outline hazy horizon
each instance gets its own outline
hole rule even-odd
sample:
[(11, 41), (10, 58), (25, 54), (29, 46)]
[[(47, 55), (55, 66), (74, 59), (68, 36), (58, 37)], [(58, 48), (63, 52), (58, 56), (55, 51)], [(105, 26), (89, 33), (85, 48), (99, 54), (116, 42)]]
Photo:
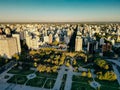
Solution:
[(0, 18), (0, 22), (120, 22), (120, 0), (0, 0), (0, 13), (1, 11)]

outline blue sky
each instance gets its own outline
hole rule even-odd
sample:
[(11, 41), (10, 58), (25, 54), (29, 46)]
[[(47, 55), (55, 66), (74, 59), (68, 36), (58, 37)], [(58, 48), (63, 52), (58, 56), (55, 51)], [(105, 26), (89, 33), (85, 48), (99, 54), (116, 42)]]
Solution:
[(0, 22), (15, 22), (13, 21), (22, 22), (29, 22), (27, 21), (34, 22), (75, 22), (92, 21), (120, 21), (120, 0), (0, 0)]

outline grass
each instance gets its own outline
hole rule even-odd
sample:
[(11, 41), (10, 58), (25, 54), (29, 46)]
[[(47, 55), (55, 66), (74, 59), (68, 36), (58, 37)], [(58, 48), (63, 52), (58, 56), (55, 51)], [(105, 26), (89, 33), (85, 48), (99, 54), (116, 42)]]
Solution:
[(19, 74), (20, 72), (20, 70), (19, 69), (15, 69), (13, 68), (6, 73), (16, 74)]
[(55, 83), (55, 80), (53, 79), (48, 79), (45, 84), (44, 88), (52, 89)]
[(74, 74), (72, 80), (78, 82), (80, 82), (89, 83), (87, 82), (92, 80), (92, 78), (90, 78), (80, 76), (76, 76)]
[(64, 90), (65, 85), (65, 81), (62, 81), (62, 83), (60, 89), (60, 90)]
[(108, 81), (104, 80), (94, 79), (101, 84), (101, 85), (109, 87), (110, 86), (115, 87), (119, 87), (119, 85), (117, 81), (118, 80), (112, 81)]
[(46, 79), (47, 78), (35, 78), (30, 80), (25, 84), (27, 85), (35, 87), (42, 87)]
[(107, 86), (102, 86), (101, 85), (100, 90), (120, 90), (119, 87), (115, 87)]
[(66, 80), (67, 76), (67, 74), (64, 74), (62, 79), (62, 83), (60, 89), (60, 90), (64, 90)]
[(63, 77), (63, 79), (61, 80), (66, 81), (67, 75), (68, 74), (64, 74)]
[(89, 84), (88, 82), (93, 80), (92, 79), (92, 78), (83, 77), (81, 76), (76, 76), (74, 74), (72, 80), (74, 81), (72, 82), (72, 86), (71, 90), (94, 90)]
[(33, 71), (35, 70), (25, 70), (23, 69), (21, 70), (17, 68), (13, 68), (6, 73), (16, 74), (23, 75), (28, 75), (35, 72)]
[(42, 77), (51, 78), (57, 78), (58, 73), (51, 73), (41, 72), (43, 73), (39, 72), (36, 72), (36, 74), (38, 77)]
[[(52, 89), (54, 85), (55, 81), (54, 79), (57, 77), (57, 73), (45, 73), (45, 72), (44, 73), (36, 72), (37, 77), (36, 78), (32, 79), (27, 82), (26, 85), (29, 85), (29, 86), (34, 86), (34, 87), (43, 87), (43, 85), (44, 85), (44, 88), (48, 88), (49, 90), (50, 88)], [(45, 83), (45, 81), (47, 82)], [(47, 80), (47, 81), (46, 80)], [(45, 84), (45, 85), (44, 85)]]
[(26, 76), (16, 75), (14, 75), (14, 76), (10, 78), (7, 82), (10, 83), (23, 84), (27, 81), (27, 80)]
[(92, 69), (94, 69), (94, 65), (90, 65), (86, 66), (82, 66), (85, 68)]
[(83, 59), (78, 60), (80, 59), (77, 60), (77, 65), (81, 66), (85, 65), (85, 63)]
[(72, 86), (71, 90), (96, 90), (92, 88), (89, 84), (85, 84), (81, 82), (77, 83), (79, 82), (72, 82)]

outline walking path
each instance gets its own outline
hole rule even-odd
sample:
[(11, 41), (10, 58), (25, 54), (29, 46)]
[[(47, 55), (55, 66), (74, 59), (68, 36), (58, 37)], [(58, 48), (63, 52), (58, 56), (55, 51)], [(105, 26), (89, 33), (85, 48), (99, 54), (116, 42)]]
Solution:
[[(60, 90), (61, 85), (62, 83), (63, 75), (66, 74), (67, 74), (65, 85), (64, 90), (71, 90), (72, 84), (72, 76), (75, 75), (81, 75), (81, 72), (73, 72), (73, 68), (74, 69), (72, 66), (68, 67), (67, 68), (64, 64), (62, 67), (61, 65), (59, 72), (58, 70), (58, 75), (56, 81), (52, 90)], [(13, 66), (7, 70), (0, 75), (3, 76), (1, 80), (0, 81), (1, 82), (0, 85), (0, 90), (50, 90), (48, 89), (44, 89), (43, 87), (41, 88), (28, 86), (16, 84), (5, 83), (7, 82), (3, 80), (5, 80), (3, 77), (7, 74), (9, 74), (7, 72), (13, 67)], [(87, 69), (85, 68), (80, 67), (79, 70), (80, 71), (87, 71)], [(66, 68), (68, 71), (65, 71)], [(34, 74), (36, 72), (35, 70)], [(12, 75), (11, 73), (10, 77)], [(93, 75), (92, 75), (93, 77), (95, 76)]]
[(114, 64), (115, 64), (120, 67), (120, 61), (119, 61), (112, 59), (107, 59), (105, 60), (115, 63), (113, 64), (112, 65), (113, 69), (117, 76), (117, 80), (120, 86), (120, 74), (117, 68)]
[(114, 65), (112, 65), (113, 69), (117, 76), (117, 80), (120, 86), (120, 74), (116, 66)]
[(65, 66), (61, 66), (61, 68), (59, 72), (58, 71), (58, 75), (56, 81), (54, 85), (53, 90), (60, 90), (60, 85), (61, 87), (62, 80), (65, 70)]
[(106, 59), (106, 60), (114, 63), (120, 67), (120, 62), (112, 59)]
[(67, 71), (67, 76), (65, 86), (64, 90), (71, 90), (72, 80), (73, 72), (73, 68), (71, 66), (68, 72)]

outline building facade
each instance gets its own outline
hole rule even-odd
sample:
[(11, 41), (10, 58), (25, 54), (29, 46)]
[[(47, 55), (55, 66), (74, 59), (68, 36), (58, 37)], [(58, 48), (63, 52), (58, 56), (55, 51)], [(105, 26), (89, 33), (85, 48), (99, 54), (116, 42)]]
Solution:
[(6, 58), (13, 58), (11, 57), (15, 54), (17, 54), (21, 53), (21, 49), (20, 44), (17, 39), (19, 38), (13, 37), (9, 37), (9, 38), (5, 36), (1, 35), (0, 38), (0, 55)]
[(82, 51), (82, 40), (81, 36), (76, 36), (75, 43), (75, 51)]

